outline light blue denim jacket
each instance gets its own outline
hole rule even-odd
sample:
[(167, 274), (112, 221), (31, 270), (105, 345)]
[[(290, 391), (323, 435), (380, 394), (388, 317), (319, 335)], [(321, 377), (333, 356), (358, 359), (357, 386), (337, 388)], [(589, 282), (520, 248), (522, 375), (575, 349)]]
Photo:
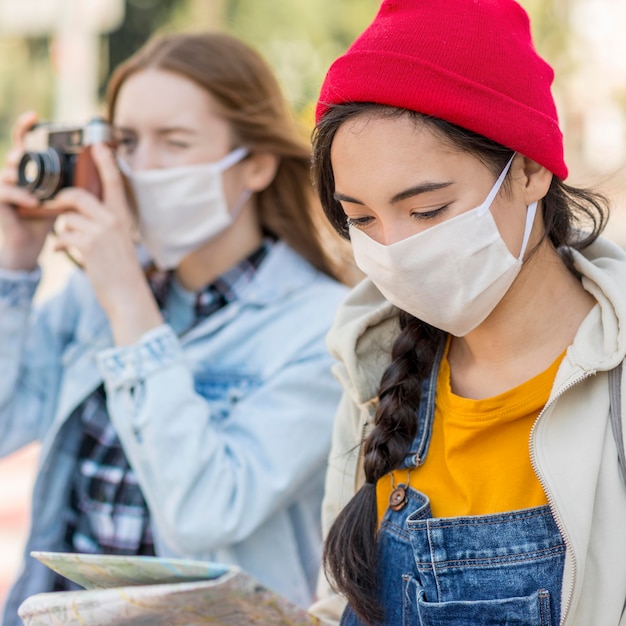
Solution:
[(109, 413), (151, 510), (158, 555), (209, 560), (239, 565), (263, 583), (303, 606), (310, 602), (319, 565), (320, 547), (320, 506), (333, 418), (341, 389), (330, 373), (331, 361), (323, 340), (346, 289), (317, 271), (283, 243), (276, 244), (240, 299), (208, 318), (179, 339), (167, 324), (148, 332), (136, 345), (114, 348), (108, 322), (84, 273), (76, 271), (63, 291), (41, 307), (31, 307), (39, 273), (0, 272), (0, 454), (5, 455), (37, 439), (42, 442), (41, 460), (33, 495), (32, 522), (22, 570), (5, 606), (4, 626), (19, 624), (15, 609), (27, 596), (48, 589), (51, 572), (27, 555), (31, 550), (63, 550), (64, 512), (81, 432), (77, 418), (68, 419), (74, 408), (104, 380)]

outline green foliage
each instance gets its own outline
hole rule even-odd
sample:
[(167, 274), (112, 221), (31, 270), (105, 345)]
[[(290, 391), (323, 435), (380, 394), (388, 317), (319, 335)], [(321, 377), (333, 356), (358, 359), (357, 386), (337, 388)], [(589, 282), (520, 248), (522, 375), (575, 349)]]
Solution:
[(544, 57), (553, 67), (557, 68), (556, 77), (556, 82), (565, 80), (567, 75), (574, 69), (571, 57), (571, 32), (569, 28), (569, 11), (571, 11), (571, 3), (567, 0), (552, 0), (548, 2), (544, 0), (521, 0), (520, 4), (526, 9), (531, 19), (531, 27), (536, 48), (540, 55)]
[[(156, 31), (225, 30), (240, 37), (260, 51), (274, 69), (295, 112), (309, 126), (312, 121), (312, 110), (325, 72), (334, 59), (344, 51), (376, 14), (381, 0), (126, 0), (126, 13), (124, 22), (118, 30), (102, 38), (99, 97), (103, 98), (106, 81), (114, 67), (138, 48)], [(35, 109), (45, 118), (53, 110), (54, 90), (54, 61), (49, 38), (32, 38), (6, 37), (0, 39), (0, 149), (6, 147), (10, 128), (17, 114), (25, 109)], [(557, 76), (563, 75), (563, 67), (568, 65), (567, 0), (520, 0), (530, 14), (538, 50), (557, 68)]]
[(105, 70), (101, 76), (99, 96), (104, 97), (107, 79), (114, 68), (131, 55), (158, 29), (168, 22), (174, 9), (180, 5), (181, 0), (126, 0), (125, 16), (122, 25), (114, 32), (103, 38), (107, 42), (106, 54), (101, 61)]
[(10, 131), (17, 115), (25, 110), (36, 110), (42, 118), (50, 117), (53, 106), (54, 84), (54, 73), (51, 62), (47, 38), (26, 39), (15, 36), (0, 38), (0, 59), (5, 59), (0, 64), (0, 149), (3, 153), (10, 143)]
[(213, 0), (183, 0), (175, 12), (169, 27), (175, 30), (223, 29), (241, 38), (256, 48), (267, 60), (277, 73), (287, 97), (295, 111), (306, 120), (310, 119), (312, 105), (316, 98), (325, 72), (334, 59), (343, 52), (372, 19), (378, 9), (380, 0)]
[(300, 109), (316, 99), (325, 71), (335, 58), (343, 52), (373, 17), (378, 7), (378, 0), (318, 0), (314, 2), (307, 0), (265, 0), (259, 3), (252, 0), (237, 0), (228, 4), (230, 8), (226, 15), (225, 25), (231, 31), (257, 47), (265, 56), (279, 75), (288, 96), (296, 109)]

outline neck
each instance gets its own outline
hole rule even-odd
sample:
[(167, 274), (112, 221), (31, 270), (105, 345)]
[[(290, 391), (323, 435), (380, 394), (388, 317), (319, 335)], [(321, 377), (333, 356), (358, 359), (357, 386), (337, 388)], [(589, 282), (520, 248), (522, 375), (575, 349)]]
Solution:
[(485, 322), (465, 337), (452, 339), (449, 354), (453, 392), (468, 397), (481, 398), (496, 395), (521, 384), (543, 371), (571, 344), (580, 325), (595, 303), (593, 297), (584, 290), (580, 282), (567, 268), (555, 250), (546, 240), (524, 264), (520, 273), (507, 293)]
[(176, 270), (177, 278), (184, 288), (190, 291), (197, 291), (209, 284), (238, 263), (246, 258), (261, 246), (263, 238), (262, 231), (253, 201), (249, 201), (248, 205), (239, 214), (231, 226), (183, 259)]

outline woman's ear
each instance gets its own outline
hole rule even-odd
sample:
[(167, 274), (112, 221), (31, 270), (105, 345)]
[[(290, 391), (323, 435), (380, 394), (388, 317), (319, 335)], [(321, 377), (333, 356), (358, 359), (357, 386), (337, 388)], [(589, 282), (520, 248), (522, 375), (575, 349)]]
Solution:
[(278, 168), (279, 160), (277, 156), (268, 152), (253, 152), (249, 157), (242, 162), (246, 166), (245, 177), (245, 184), (246, 188), (254, 192), (260, 192), (269, 186), (275, 177)]
[(525, 202), (527, 206), (533, 202), (541, 200), (548, 192), (553, 176), (553, 174), (543, 166), (532, 160), (519, 154), (521, 158), (521, 169), (520, 176), (524, 186)]

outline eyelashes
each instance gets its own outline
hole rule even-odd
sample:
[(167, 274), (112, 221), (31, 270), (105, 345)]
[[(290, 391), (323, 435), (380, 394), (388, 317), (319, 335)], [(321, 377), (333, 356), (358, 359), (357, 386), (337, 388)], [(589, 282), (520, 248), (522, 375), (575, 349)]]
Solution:
[[(410, 214), (412, 219), (416, 221), (427, 221), (434, 220), (442, 216), (446, 212), (450, 205), (445, 205), (443, 206), (429, 211), (421, 212), (415, 211)], [(345, 220), (346, 226), (356, 228), (363, 229), (374, 221), (374, 216), (351, 217), (346, 215)]]
[(449, 207), (449, 205), (445, 205), (441, 207), (430, 211), (422, 212), (415, 212), (411, 214), (414, 219), (427, 221), (441, 216)]
[(362, 228), (370, 223), (373, 218), (369, 217), (365, 217), (353, 218), (346, 216), (346, 223), (347, 227)]

